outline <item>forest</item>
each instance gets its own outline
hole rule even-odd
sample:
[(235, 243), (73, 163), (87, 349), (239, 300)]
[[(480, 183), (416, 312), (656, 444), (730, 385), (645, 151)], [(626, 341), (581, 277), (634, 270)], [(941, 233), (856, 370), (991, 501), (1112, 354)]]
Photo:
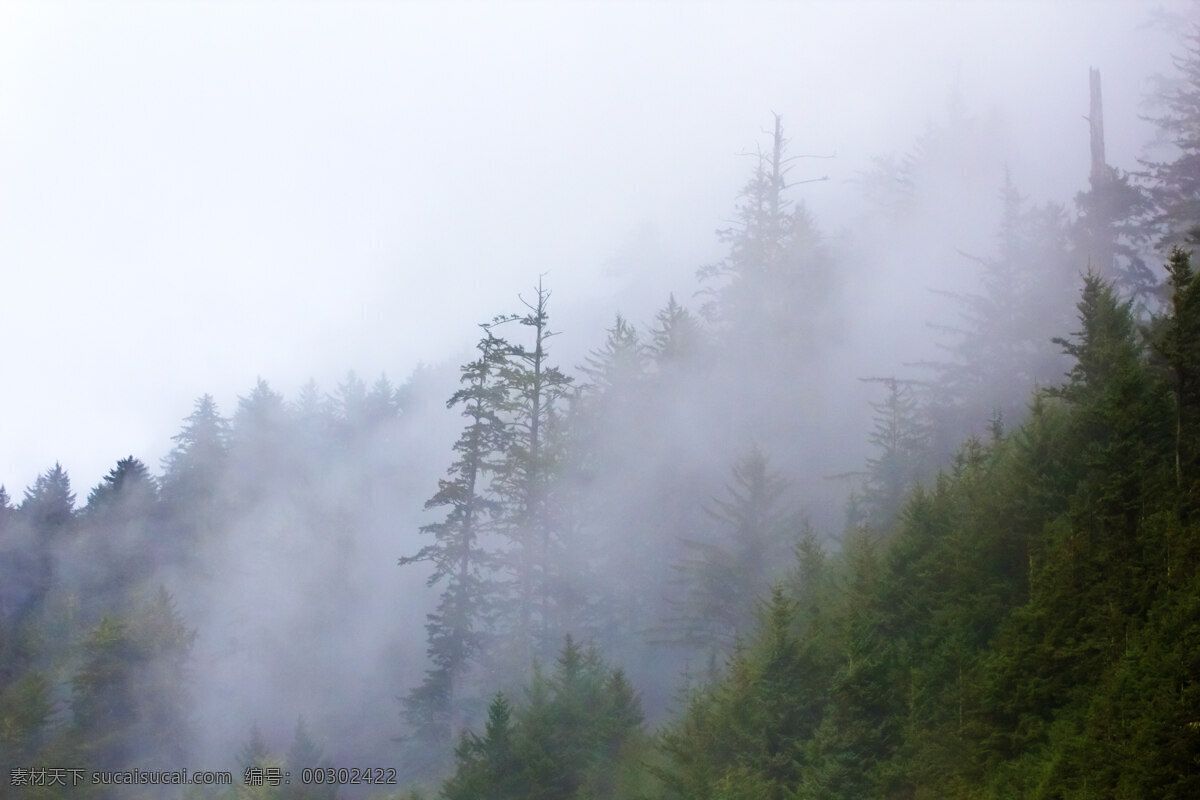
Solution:
[[(1090, 137), (1078, 137), (1092, 164), (1070, 204), (1028, 198), (998, 164), (986, 191), (996, 199), (989, 252), (905, 251), (971, 277), (935, 288), (954, 315), (927, 325), (928, 347), (864, 368), (851, 358), (860, 334), (852, 309), (879, 256), (855, 231), (825, 231), (802, 199), (812, 164), (791, 145), (791, 121), (773, 114), (718, 240), (723, 253), (642, 322), (613, 311), (606, 334), (577, 365), (555, 357), (571, 319), (556, 315), (554, 274), (533, 274), (470, 332), (475, 344), (464, 364), (420, 367), (401, 383), (349, 374), (330, 391), (311, 381), (290, 398), (261, 378), (227, 410), (206, 393), (195, 400), (160, 467), (123, 455), (85, 496), (58, 462), (22, 490), (0, 490), (0, 798), (443, 798), (447, 800), (840, 800), (1200, 798), (1200, 263), (1200, 23), (1181, 31), (1173, 71), (1157, 87), (1151, 120), (1166, 149), (1125, 169), (1106, 162), (1100, 73), (1091, 71)], [(985, 159), (989, 120), (956, 101), (918, 139), (859, 178), (877, 229), (893, 242), (937, 222), (954, 181)], [(159, 785), (157, 775), (186, 769), (229, 772), (228, 785)], [(869, 395), (869, 415), (847, 410), (836, 386)], [(98, 780), (106, 771), (133, 775), (132, 785)]]

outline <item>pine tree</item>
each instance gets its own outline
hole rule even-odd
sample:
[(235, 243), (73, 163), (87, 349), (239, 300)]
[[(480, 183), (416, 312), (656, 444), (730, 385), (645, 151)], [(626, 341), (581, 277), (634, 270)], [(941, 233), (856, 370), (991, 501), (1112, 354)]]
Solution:
[(635, 328), (618, 313), (612, 327), (608, 329), (604, 345), (587, 356), (580, 370), (587, 379), (582, 389), (588, 394), (607, 399), (608, 403), (620, 402), (636, 392), (638, 385), (645, 376), (647, 361), (646, 349), (642, 343)]
[(758, 154), (753, 175), (743, 189), (733, 226), (718, 233), (721, 241), (729, 246), (729, 255), (720, 262), (698, 270), (698, 277), (707, 284), (711, 299), (702, 310), (706, 318), (742, 332), (743, 340), (765, 346), (775, 344), (787, 349), (802, 341), (810, 345), (815, 331), (807, 328), (813, 312), (828, 290), (829, 270), (811, 219), (806, 210), (786, 197), (790, 166), (795, 157), (787, 157), (787, 141), (784, 137), (781, 118), (775, 115), (771, 152)]
[(1077, 215), (1073, 230), (1076, 248), (1086, 256), (1088, 267), (1140, 304), (1151, 300), (1158, 281), (1141, 256), (1147, 245), (1146, 229), (1140, 222), (1147, 212), (1147, 197), (1132, 180), (1130, 175), (1107, 164), (1105, 154), (1104, 125), (1099, 71), (1090, 70), (1091, 108), (1089, 118), (1092, 163), (1088, 190), (1077, 194), (1075, 200)]
[(249, 739), (240, 747), (236, 760), (237, 764), (243, 772), (249, 768), (264, 765), (271, 756), (270, 749), (261, 730), (255, 723), (251, 728)]
[(222, 488), (227, 466), (229, 439), (228, 423), (220, 414), (211, 395), (205, 394), (196, 401), (193, 411), (186, 419), (183, 430), (171, 438), (176, 445), (164, 460), (164, 474), (162, 480), (162, 494), (177, 527), (187, 540), (194, 541), (213, 532), (226, 501)]
[(640, 735), (642, 716), (638, 700), (620, 670), (610, 670), (596, 650), (583, 648), (568, 636), (558, 655), (553, 673), (547, 676), (537, 668), (526, 690), (524, 702), (514, 708), (501, 692), (491, 705), (484, 735), (464, 732), (457, 750), (455, 774), (444, 783), (441, 795), (449, 800), (535, 800), (554, 800), (558, 798), (589, 798), (611, 800), (629, 795), (621, 793), (629, 748)]
[(20, 511), (27, 520), (40, 531), (52, 536), (68, 531), (74, 519), (74, 508), (75, 496), (71, 489), (69, 476), (58, 462), (53, 467), (38, 476), (32, 486), (26, 489)]
[(18, 510), (20, 520), (28, 533), (28, 545), (15, 551), (16, 563), (24, 566), (9, 577), (14, 588), (9, 588), (15, 613), (12, 621), (19, 625), (44, 603), (57, 579), (56, 568), (60, 548), (67, 537), (74, 531), (76, 520), (74, 508), (75, 496), (71, 489), (69, 476), (59, 463), (39, 475), (32, 486), (25, 489), (23, 501)]
[(456, 773), (444, 783), (441, 795), (447, 800), (481, 800), (485, 798), (505, 799), (518, 797), (521, 785), (519, 767), (514, 753), (512, 707), (503, 693), (498, 693), (490, 705), (484, 735), (480, 736), (464, 730), (455, 753)]
[(1013, 423), (1024, 419), (1028, 395), (1036, 385), (1057, 383), (1066, 365), (1051, 340), (1068, 325), (1077, 267), (1068, 246), (1066, 218), (1062, 209), (1053, 205), (1030, 208), (1007, 177), (1001, 194), (1004, 209), (999, 229), (996, 256), (988, 258), (967, 256), (981, 268), (978, 291), (947, 294), (959, 304), (959, 323), (945, 328), (949, 339), (943, 344), (948, 356), (945, 360), (921, 364), (934, 370), (926, 413), (938, 422), (930, 446), (935, 457), (947, 458), (962, 438), (975, 433), (996, 414)]
[(130, 455), (117, 461), (116, 465), (89, 494), (83, 514), (94, 519), (98, 517), (128, 522), (138, 519), (143, 519), (151, 514), (157, 502), (157, 483), (144, 463)]
[(650, 332), (651, 341), (649, 351), (658, 372), (676, 373), (695, 367), (706, 343), (703, 329), (698, 321), (686, 308), (679, 304), (672, 293), (666, 305), (656, 313), (656, 325)]
[(421, 527), (421, 532), (435, 537), (414, 556), (401, 558), (400, 565), (427, 562), (433, 566), (427, 585), (445, 584), (436, 612), (427, 617), (428, 653), (432, 665), (422, 685), (411, 692), (405, 700), (406, 715), (435, 760), (463, 727), (469, 670), (479, 663), (496, 598), (495, 555), (484, 548), (483, 538), (491, 532), (500, 507), (489, 485), (498, 460), (505, 453), (509, 433), (498, 415), (505, 398), (498, 382), (506, 344), (487, 331), (477, 346), (479, 357), (462, 368), (461, 388), (448, 400), (447, 408), (461, 407), (468, 424), (453, 448), (458, 458), (449, 468), (447, 479), (440, 480), (438, 491), (426, 504), (426, 509), (449, 508), (445, 520)]
[(87, 554), (81, 566), (80, 584), (76, 588), (82, 592), (84, 602), (91, 610), (95, 621), (106, 611), (123, 609), (156, 567), (168, 558), (167, 543), (163, 541), (157, 482), (142, 461), (131, 456), (118, 460), (116, 465), (90, 493), (82, 515), (85, 525), (83, 545)]
[(1166, 365), (1173, 399), (1175, 423), (1174, 440), (1174, 468), (1176, 487), (1186, 499), (1189, 507), (1196, 508), (1200, 489), (1200, 448), (1195, 443), (1200, 440), (1200, 284), (1190, 263), (1189, 253), (1177, 247), (1172, 249), (1167, 267), (1171, 293), (1169, 318), (1160, 324), (1154, 348)]
[(334, 401), (337, 416), (341, 425), (341, 432), (344, 438), (353, 439), (365, 431), (367, 420), (366, 385), (354, 371), (350, 371), (338, 386)]
[(290, 468), (296, 461), (291, 452), (292, 433), (283, 396), (272, 390), (265, 380), (258, 378), (254, 388), (248, 396), (238, 398), (238, 405), (229, 428), (229, 449), (232, 465), (232, 483), (241, 502), (248, 505), (260, 501), (266, 492), (271, 491), (275, 483), (281, 481), (283, 471)]
[(716, 525), (715, 536), (688, 538), (683, 543), (691, 555), (677, 566), (684, 596), (671, 623), (673, 637), (694, 647), (710, 650), (723, 650), (744, 634), (753, 620), (756, 603), (767, 589), (793, 543), (788, 538), (788, 513), (782, 502), (787, 483), (771, 470), (766, 456), (756, 447), (734, 465), (732, 472), (733, 482), (726, 487), (727, 498), (714, 498), (706, 512)]
[(325, 769), (334, 765), (326, 756), (324, 750), (314, 738), (304, 719), (300, 717), (297, 721), (292, 743), (286, 755), (285, 768), (293, 776), (292, 781), (301, 785), (291, 790), (288, 796), (296, 800), (334, 800), (337, 794), (335, 785), (304, 784), (296, 779), (307, 769)]
[(366, 421), (368, 425), (376, 428), (398, 416), (401, 410), (397, 390), (385, 375), (381, 374), (372, 385), (364, 399)]
[(1182, 37), (1184, 51), (1174, 59), (1178, 74), (1175, 81), (1164, 88), (1157, 98), (1163, 110), (1154, 120), (1162, 136), (1176, 151), (1172, 160), (1142, 162), (1143, 172), (1139, 175), (1145, 183), (1152, 207), (1147, 220), (1159, 237), (1164, 247), (1200, 242), (1200, 120), (1200, 23), (1193, 21)]
[(186, 669), (194, 633), (185, 627), (165, 589), (161, 591), (126, 618), (107, 615), (90, 631), (84, 646), (83, 662), (72, 683), (71, 735), (90, 766), (96, 769), (126, 769), (134, 767), (169, 769), (169, 765), (183, 763), (190, 739)]
[(870, 404), (875, 413), (873, 430), (868, 438), (876, 453), (867, 460), (867, 476), (863, 499), (869, 511), (870, 524), (877, 530), (883, 531), (891, 528), (909, 490), (925, 472), (927, 431), (923, 429), (911, 384), (894, 378), (873, 378), (865, 380), (881, 383), (888, 389), (885, 400)]
[(503, 362), (498, 373), (504, 400), (502, 415), (508, 434), (505, 456), (496, 469), (494, 484), (502, 506), (503, 533), (512, 546), (508, 554), (516, 605), (514, 617), (518, 664), (528, 665), (535, 653), (544, 653), (579, 605), (579, 599), (572, 596), (572, 581), (560, 572), (563, 562), (559, 556), (566, 519), (555, 491), (563, 454), (563, 405), (571, 389), (572, 379), (551, 363), (548, 342), (556, 333), (549, 328), (549, 292), (539, 279), (533, 302), (522, 300), (527, 309), (526, 314), (497, 317), (487, 329), (514, 322), (530, 330), (531, 345), (509, 343), (503, 350)]

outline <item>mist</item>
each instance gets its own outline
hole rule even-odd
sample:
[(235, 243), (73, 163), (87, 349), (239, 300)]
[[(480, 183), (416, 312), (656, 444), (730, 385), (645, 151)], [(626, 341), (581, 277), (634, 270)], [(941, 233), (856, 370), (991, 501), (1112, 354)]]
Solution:
[[(332, 765), (399, 768), (400, 786), (436, 786), (454, 760), (453, 737), (481, 726), (497, 689), (518, 698), (536, 670), (553, 664), (566, 633), (593, 645), (630, 677), (650, 728), (670, 723), (686, 686), (710, 679), (751, 626), (771, 582), (785, 577), (804, 532), (836, 554), (850, 529), (895, 526), (902, 492), (934, 478), (968, 437), (1020, 426), (1035, 388), (1060, 380), (1072, 366), (1050, 339), (1069, 335), (1091, 254), (1081, 242), (1077, 195), (1089, 189), (1089, 68), (1102, 75), (1106, 163), (1128, 173), (1168, 150), (1143, 114), (1180, 41), (1162, 19), (1196, 20), (1193, 6), (1125, 3), (208, 3), (83, 5), (0, 3), (0, 340), (7, 342), (0, 479), (8, 494), (0, 519), (0, 673), (11, 685), (28, 670), (44, 677), (48, 718), (17, 752), (28, 759), (80, 753), (81, 674), (102, 645), (95, 628), (113, 614), (148, 651), (131, 681), (163, 688), (181, 733), (168, 743), (139, 721), (104, 759), (241, 773), (253, 736), (282, 759), (301, 719)], [(428, 631), (449, 580), (426, 551), (448, 508), (432, 500), (462, 456), (465, 400), (448, 407), (490, 335), (503, 338), (509, 394), (522, 399), (512, 366), (542, 349), (528, 316), (541, 299), (548, 310), (547, 360), (564, 382), (529, 412), (512, 398), (494, 413), (514, 431), (543, 426), (545, 440), (512, 438), (480, 460), (477, 545), (505, 603), (474, 620), (481, 637), (433, 734), (412, 721), (431, 668)], [(776, 490), (757, 524), (781, 533), (753, 555), (763, 581), (725, 611), (700, 611), (694, 569), (745, 521), (728, 509), (757, 481)], [(964, 330), (1010, 255), (1032, 271), (1027, 317), (988, 353), (1021, 353), (1022, 367), (1005, 372)], [(923, 444), (898, 485), (881, 488), (880, 421), (921, 417)], [(1018, 219), (1025, 249), (1013, 257), (1005, 233)], [(1140, 241), (1138, 255), (1157, 272), (1164, 253)], [(791, 270), (750, 278), (755, 259)], [(785, 255), (751, 251), (776, 235)], [(376, 796), (366, 787), (344, 787), (341, 797)]]

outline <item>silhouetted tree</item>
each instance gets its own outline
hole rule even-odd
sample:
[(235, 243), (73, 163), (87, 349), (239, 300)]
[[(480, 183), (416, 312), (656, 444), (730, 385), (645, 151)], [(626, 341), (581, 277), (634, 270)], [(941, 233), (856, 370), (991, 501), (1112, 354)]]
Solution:
[(1144, 182), (1152, 205), (1148, 220), (1164, 247), (1200, 243), (1200, 137), (1196, 132), (1200, 127), (1200, 24), (1193, 21), (1182, 35), (1183, 52), (1174, 59), (1178, 74), (1175, 81), (1166, 84), (1157, 97), (1163, 113), (1153, 119), (1163, 139), (1175, 148), (1174, 159), (1142, 162), (1144, 170), (1140, 175)]
[(194, 411), (186, 418), (183, 430), (171, 438), (176, 445), (164, 460), (164, 472), (162, 480), (162, 493), (178, 528), (190, 538), (205, 536), (215, 529), (219, 513), (225, 502), (221, 489), (227, 466), (229, 439), (228, 423), (220, 414), (211, 395), (205, 394), (195, 402)]
[(522, 300), (527, 309), (526, 314), (497, 317), (488, 329), (514, 322), (529, 330), (530, 345), (509, 343), (501, 349), (503, 360), (499, 369), (499, 386), (504, 398), (501, 416), (508, 432), (504, 457), (497, 465), (493, 483), (502, 507), (502, 533), (512, 545), (506, 557), (513, 583), (518, 664), (528, 664), (563, 629), (579, 600), (572, 596), (572, 581), (561, 573), (564, 563), (558, 553), (566, 520), (560, 499), (555, 493), (563, 444), (563, 404), (570, 391), (572, 379), (551, 363), (548, 342), (556, 333), (549, 328), (549, 292), (539, 279), (532, 302)]
[(497, 595), (495, 554), (484, 547), (483, 537), (492, 531), (501, 505), (488, 484), (508, 445), (509, 432), (499, 415), (506, 399), (498, 375), (504, 364), (506, 344), (487, 331), (477, 346), (478, 358), (462, 367), (461, 388), (447, 401), (447, 408), (462, 407), (461, 415), (469, 421), (453, 448), (457, 458), (425, 508), (448, 508), (446, 519), (421, 527), (421, 532), (435, 537), (414, 556), (401, 558), (400, 565), (427, 562), (433, 566), (427, 585), (445, 585), (436, 611), (427, 617), (428, 655), (432, 664), (422, 685), (411, 691), (405, 699), (406, 715), (424, 752), (424, 760), (435, 763), (447, 753), (454, 736), (464, 727), (470, 669), (479, 664), (487, 630), (493, 622)]
[(676, 567), (683, 596), (676, 606), (676, 615), (671, 624), (673, 638), (702, 649), (715, 650), (727, 648), (753, 622), (755, 605), (767, 590), (794, 543), (789, 538), (788, 524), (790, 519), (784, 504), (785, 481), (771, 470), (766, 456), (756, 446), (733, 466), (733, 483), (726, 487), (726, 498), (714, 498), (705, 510), (717, 527), (711, 536), (692, 536), (682, 542), (690, 554)]

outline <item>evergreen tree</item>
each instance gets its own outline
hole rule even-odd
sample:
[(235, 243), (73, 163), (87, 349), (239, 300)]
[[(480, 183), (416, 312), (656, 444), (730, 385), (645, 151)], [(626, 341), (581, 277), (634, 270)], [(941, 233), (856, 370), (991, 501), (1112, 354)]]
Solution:
[(1090, 267), (1137, 303), (1145, 303), (1152, 300), (1159, 282), (1142, 255), (1148, 244), (1144, 228), (1140, 223), (1146, 214), (1147, 199), (1129, 174), (1105, 164), (1103, 170), (1091, 176), (1089, 190), (1076, 194), (1075, 203), (1077, 214), (1072, 231), (1077, 251), (1085, 256)]
[(364, 412), (368, 426), (376, 427), (394, 419), (400, 412), (400, 404), (398, 398), (398, 391), (391, 383), (385, 375), (381, 374), (372, 385), (364, 399)]
[(627, 772), (624, 760), (631, 757), (631, 745), (637, 744), (643, 717), (636, 697), (620, 670), (610, 670), (595, 650), (584, 650), (569, 637), (558, 656), (553, 674), (547, 677), (536, 669), (522, 704), (515, 708), (499, 693), (491, 705), (484, 736), (465, 732), (457, 749), (455, 774), (442, 785), (442, 796), (448, 800), (593, 798), (602, 800), (631, 796), (621, 780)]
[(930, 223), (940, 226), (944, 223), (947, 202), (960, 206), (978, 206), (982, 198), (978, 196), (978, 187), (989, 185), (993, 179), (997, 153), (1001, 148), (1001, 130), (995, 119), (972, 113), (957, 87), (953, 87), (941, 117), (930, 121), (906, 152), (874, 158), (873, 167), (857, 179), (866, 197), (885, 212), (890, 222), (899, 223), (899, 233), (925, 236)]
[(56, 581), (56, 565), (62, 546), (75, 527), (74, 494), (71, 489), (69, 476), (59, 463), (39, 475), (32, 486), (25, 489), (23, 502), (17, 510), (27, 536), (20, 537), (28, 543), (23, 547), (19, 546), (14, 553), (17, 568), (8, 578), (12, 583), (7, 592), (11, 598), (8, 602), (14, 609), (13, 622), (20, 626), (43, 603)]
[(10, 765), (30, 764), (40, 751), (48, 737), (48, 725), (54, 712), (50, 683), (41, 671), (29, 670), (14, 676), (17, 656), (9, 650), (7, 631), (1, 630), (4, 644), (0, 646), (0, 733), (0, 745)]
[(1091, 107), (1088, 119), (1090, 132), (1091, 167), (1088, 190), (1077, 194), (1075, 199), (1077, 214), (1073, 231), (1076, 248), (1086, 256), (1088, 266), (1138, 303), (1149, 301), (1158, 281), (1141, 256), (1147, 244), (1145, 228), (1140, 222), (1147, 212), (1147, 197), (1127, 174), (1108, 165), (1106, 161), (1100, 72), (1092, 68), (1090, 72)]
[(442, 786), (442, 796), (447, 800), (481, 800), (485, 798), (514, 798), (519, 796), (520, 782), (519, 766), (513, 751), (513, 731), (512, 708), (503, 693), (498, 693), (489, 707), (484, 737), (464, 730), (455, 753), (456, 773)]
[[(565, 419), (564, 469), (560, 483), (575, 524), (572, 559), (584, 569), (576, 569), (577, 592), (590, 602), (575, 627), (588, 632), (606, 651), (619, 654), (621, 648), (632, 648), (653, 611), (650, 595), (656, 564), (652, 526), (628, 488), (631, 477), (648, 470), (644, 452), (629, 443), (646, 441), (655, 434), (649, 353), (633, 326), (618, 314), (602, 348), (592, 351), (579, 369), (585, 380), (572, 401)], [(591, 580), (587, 586), (577, 585), (584, 578)]]
[(126, 619), (107, 614), (89, 634), (84, 646), (83, 662), (72, 683), (71, 738), (93, 769), (128, 769), (134, 767), (165, 769), (183, 762), (188, 751), (189, 721), (186, 669), (194, 633), (185, 627), (166, 591), (161, 590)]
[(871, 403), (874, 413), (874, 427), (868, 438), (876, 453), (867, 460), (867, 476), (863, 500), (868, 508), (870, 523), (878, 530), (890, 529), (910, 489), (925, 472), (924, 462), (927, 432), (922, 426), (911, 384), (892, 378), (865, 379), (881, 383), (888, 389), (884, 401)]
[(342, 438), (348, 441), (356, 439), (368, 429), (367, 389), (365, 384), (354, 371), (350, 371), (338, 386), (334, 399), (335, 412), (339, 421), (339, 427)]
[(502, 505), (503, 533), (511, 544), (508, 556), (516, 607), (514, 617), (518, 664), (529, 664), (535, 653), (543, 653), (581, 603), (573, 594), (573, 582), (560, 571), (565, 561), (559, 555), (566, 520), (556, 490), (563, 450), (562, 406), (571, 388), (572, 379), (551, 363), (548, 342), (557, 333), (549, 330), (549, 292), (539, 279), (533, 302), (523, 301), (528, 313), (495, 318), (488, 329), (515, 322), (530, 331), (531, 345), (509, 343), (503, 349), (503, 362), (499, 371), (499, 385), (504, 397), (502, 415), (508, 434), (505, 456), (497, 465), (493, 484)]
[(281, 395), (273, 391), (265, 380), (258, 378), (254, 388), (248, 396), (240, 398), (229, 429), (229, 446), (234, 468), (233, 481), (243, 502), (249, 503), (259, 499), (280, 476), (281, 470), (293, 462), (290, 446), (292, 436), (286, 406)]
[[(298, 783), (295, 776), (302, 776), (304, 769), (325, 769), (334, 765), (326, 756), (323, 749), (314, 738), (304, 719), (300, 717), (297, 722), (292, 743), (286, 755), (285, 768), (293, 777), (293, 782)], [(293, 788), (289, 793), (289, 797), (295, 800), (333, 800), (337, 795), (335, 784), (302, 784), (297, 788)]]
[(215, 529), (225, 501), (222, 488), (227, 466), (229, 439), (228, 423), (220, 414), (211, 395), (205, 394), (196, 401), (193, 411), (186, 419), (183, 430), (171, 438), (176, 445), (164, 460), (164, 474), (162, 480), (162, 495), (178, 529), (190, 540), (209, 535)]
[(637, 330), (618, 314), (612, 327), (608, 329), (604, 345), (599, 349), (588, 354), (580, 370), (587, 379), (582, 388), (586, 393), (607, 399), (609, 403), (619, 402), (636, 393), (636, 388), (645, 375), (647, 364), (646, 347), (641, 343)]
[(54, 467), (39, 475), (32, 486), (26, 489), (20, 510), (23, 515), (35, 528), (50, 536), (58, 535), (68, 530), (73, 523), (75, 496), (71, 489), (69, 476), (58, 462)]
[(1143, 162), (1144, 171), (1139, 175), (1145, 183), (1151, 204), (1148, 222), (1159, 236), (1164, 247), (1200, 242), (1200, 132), (1200, 67), (1200, 24), (1193, 20), (1182, 35), (1183, 52), (1174, 58), (1178, 79), (1166, 85), (1157, 98), (1163, 112), (1154, 119), (1162, 138), (1175, 149), (1173, 160)]
[(1177, 247), (1172, 249), (1168, 266), (1171, 316), (1157, 327), (1155, 349), (1169, 372), (1169, 382), (1173, 399), (1175, 424), (1174, 439), (1174, 468), (1176, 485), (1186, 499), (1189, 508), (1196, 508), (1200, 489), (1200, 448), (1196, 444), (1200, 439), (1200, 284), (1190, 263), (1190, 254)]
[(81, 567), (80, 589), (92, 613), (91, 620), (97, 620), (106, 611), (123, 609), (129, 599), (135, 595), (157, 566), (170, 557), (162, 537), (157, 483), (143, 462), (130, 456), (119, 460), (116, 465), (90, 493), (82, 515), (85, 525), (83, 548), (87, 551)]
[(239, 749), (236, 761), (242, 772), (249, 768), (261, 766), (267, 763), (271, 756), (270, 749), (261, 730), (255, 723), (251, 728), (249, 739)]
[(490, 607), (496, 603), (495, 556), (485, 548), (482, 539), (491, 532), (500, 507), (488, 484), (507, 446), (509, 433), (498, 414), (506, 398), (498, 381), (506, 344), (487, 331), (477, 346), (479, 357), (462, 368), (461, 387), (448, 401), (447, 408), (461, 407), (468, 424), (453, 448), (457, 456), (434, 496), (426, 504), (426, 509), (449, 508), (445, 520), (421, 527), (421, 532), (435, 537), (414, 556), (401, 558), (401, 565), (424, 562), (433, 564), (427, 585), (445, 584), (436, 612), (427, 617), (428, 653), (432, 665), (422, 685), (411, 692), (405, 700), (406, 715), (429, 753), (425, 756), (435, 762), (464, 724), (468, 672), (482, 659), (485, 633), (492, 623)]
[(810, 216), (802, 206), (794, 203), (786, 196), (787, 179), (793, 157), (789, 159), (780, 116), (775, 116), (771, 152), (758, 154), (753, 175), (743, 189), (733, 226), (719, 232), (720, 239), (730, 247), (726, 259), (697, 271), (700, 279), (709, 284), (710, 301), (703, 310), (706, 318), (730, 326), (742, 333), (743, 340), (762, 346), (778, 345), (788, 349), (800, 341), (810, 345), (816, 331), (808, 328), (818, 304), (828, 291), (829, 270)]
[(767, 457), (756, 447), (733, 466), (733, 483), (726, 487), (727, 498), (714, 498), (705, 511), (717, 526), (716, 536), (688, 538), (683, 543), (691, 555), (678, 566), (684, 598), (677, 605), (676, 618), (672, 621), (673, 637), (692, 646), (712, 651), (728, 648), (753, 620), (756, 604), (777, 574), (777, 568), (793, 543), (788, 538), (788, 515), (782, 501), (787, 482), (771, 471)]
[(934, 458), (947, 458), (961, 439), (977, 432), (989, 418), (997, 416), (1013, 422), (1024, 419), (1028, 395), (1036, 385), (1050, 385), (1060, 380), (1065, 364), (1051, 342), (1068, 324), (1077, 267), (1068, 246), (1066, 219), (1061, 208), (1051, 205), (1031, 209), (1007, 178), (1002, 192), (1003, 208), (996, 256), (991, 258), (969, 257), (981, 267), (979, 291), (949, 294), (959, 305), (960, 323), (948, 328), (947, 360), (923, 364), (934, 370), (927, 413), (936, 422), (930, 444)]
[(89, 494), (84, 513), (90, 518), (114, 519), (124, 522), (143, 519), (151, 515), (157, 502), (157, 483), (145, 464), (131, 455), (117, 461), (116, 465)]
[(703, 328), (687, 309), (679, 304), (672, 293), (666, 305), (656, 313), (656, 325), (650, 332), (649, 352), (658, 371), (674, 373), (694, 367), (706, 344)]

